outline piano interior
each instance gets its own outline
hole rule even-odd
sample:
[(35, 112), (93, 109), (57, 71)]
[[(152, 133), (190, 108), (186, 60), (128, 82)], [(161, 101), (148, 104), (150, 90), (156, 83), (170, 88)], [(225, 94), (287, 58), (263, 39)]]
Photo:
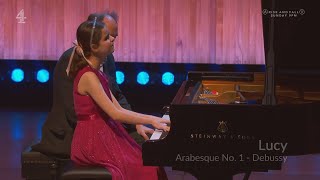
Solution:
[[(204, 80), (197, 82), (197, 83), (191, 95), (192, 99), (191, 103), (194, 104), (261, 104), (264, 94), (264, 73), (254, 73), (252, 81), (234, 81), (229, 79), (223, 80)], [(320, 92), (315, 90), (309, 90), (302, 88), (297, 88), (284, 85), (276, 85), (276, 97), (279, 104), (288, 104), (305, 103), (313, 101), (320, 101)]]

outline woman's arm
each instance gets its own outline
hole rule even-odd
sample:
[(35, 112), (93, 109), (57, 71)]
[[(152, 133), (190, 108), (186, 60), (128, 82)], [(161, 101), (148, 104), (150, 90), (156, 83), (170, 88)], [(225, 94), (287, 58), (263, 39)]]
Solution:
[(123, 110), (112, 94), (113, 104), (106, 94), (98, 78), (95, 73), (91, 72), (86, 72), (81, 76), (78, 86), (78, 92), (83, 95), (90, 95), (103, 111), (109, 115), (113, 119), (124, 123), (135, 124), (151, 124), (156, 128), (166, 130), (170, 129), (161, 123), (169, 122), (157, 117), (132, 112), (124, 109)]
[(169, 124), (170, 122), (170, 120), (165, 119), (154, 116), (142, 114), (143, 113), (139, 113), (132, 111), (126, 109), (121, 106), (113, 95), (112, 93), (111, 93), (113, 104), (114, 104), (116, 108), (125, 113), (131, 114), (132, 116), (136, 116), (144, 118), (154, 118), (158, 120), (159, 122)]

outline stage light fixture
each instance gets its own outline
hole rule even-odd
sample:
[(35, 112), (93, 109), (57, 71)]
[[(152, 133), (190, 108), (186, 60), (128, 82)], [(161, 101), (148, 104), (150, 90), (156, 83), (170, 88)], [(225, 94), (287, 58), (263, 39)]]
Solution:
[(137, 82), (142, 85), (146, 85), (149, 81), (149, 74), (147, 72), (143, 71), (141, 72), (139, 72), (137, 76)]
[(174, 75), (170, 72), (165, 72), (162, 76), (162, 82), (164, 85), (168, 85), (168, 86), (172, 84), (173, 84), (174, 80)]
[(44, 83), (48, 81), (49, 79), (49, 73), (46, 69), (42, 69), (38, 71), (37, 74), (37, 80), (42, 83)]
[(116, 81), (118, 85), (119, 83), (119, 85), (123, 83), (125, 79), (124, 73), (121, 71), (116, 71)]
[(11, 74), (11, 79), (15, 82), (19, 82), (23, 81), (24, 77), (24, 71), (22, 69), (18, 68), (17, 68), (13, 70)]

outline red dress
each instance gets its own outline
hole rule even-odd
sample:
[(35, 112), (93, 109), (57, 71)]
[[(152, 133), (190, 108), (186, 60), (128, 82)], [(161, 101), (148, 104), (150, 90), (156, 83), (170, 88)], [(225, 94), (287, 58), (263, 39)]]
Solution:
[(108, 116), (94, 101), (90, 96), (82, 95), (78, 93), (77, 89), (80, 78), (86, 72), (90, 71), (95, 73), (98, 77), (108, 97), (111, 99), (110, 92), (108, 86), (108, 80), (102, 72), (94, 69), (88, 66), (78, 72), (77, 76), (75, 77), (73, 89), (75, 111), (77, 115), (78, 121), (73, 137), (71, 149), (71, 157), (72, 161), (79, 165), (103, 166), (111, 172), (113, 180), (147, 180), (158, 179), (157, 171), (160, 169), (157, 167), (143, 166), (142, 161), (142, 155), (141, 148), (129, 135), (123, 127), (120, 122), (115, 121)]

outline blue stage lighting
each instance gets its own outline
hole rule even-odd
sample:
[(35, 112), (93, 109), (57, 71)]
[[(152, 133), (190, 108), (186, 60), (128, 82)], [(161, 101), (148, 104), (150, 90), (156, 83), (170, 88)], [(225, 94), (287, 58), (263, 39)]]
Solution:
[(165, 85), (171, 85), (174, 81), (174, 75), (170, 72), (165, 72), (162, 76), (162, 83)]
[(43, 69), (42, 69), (38, 71), (37, 74), (37, 80), (42, 83), (44, 83), (48, 81), (49, 79), (49, 72), (47, 70)]
[(149, 74), (147, 72), (141, 71), (143, 72), (139, 72), (137, 76), (137, 82), (142, 85), (146, 85), (149, 81)]
[(122, 84), (124, 81), (125, 77), (123, 72), (121, 71), (116, 71), (116, 80), (117, 84)]
[(12, 118), (10, 122), (11, 126), (10, 128), (12, 138), (14, 139), (12, 140), (18, 140), (18, 141), (23, 139), (24, 137), (24, 131), (22, 131), (26, 128), (23, 128), (23, 124), (21, 115), (17, 114), (18, 115), (15, 115), (13, 119)]
[(22, 69), (18, 68), (17, 68), (13, 70), (11, 74), (11, 79), (15, 82), (19, 82), (23, 81), (24, 77), (24, 71)]

